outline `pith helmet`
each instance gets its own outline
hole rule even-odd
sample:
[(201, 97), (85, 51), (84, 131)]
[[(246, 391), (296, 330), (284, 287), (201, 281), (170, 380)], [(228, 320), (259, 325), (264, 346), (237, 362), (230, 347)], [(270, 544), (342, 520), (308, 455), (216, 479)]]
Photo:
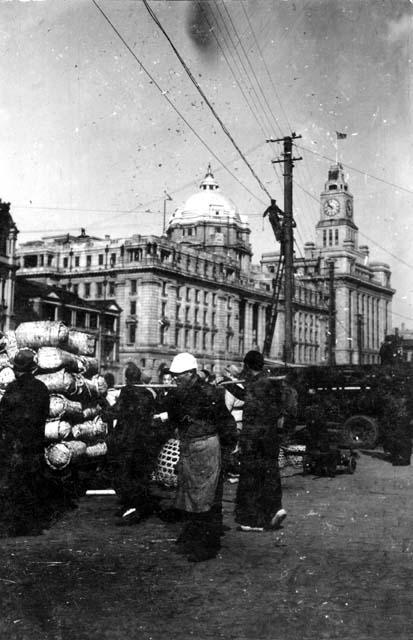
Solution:
[(193, 370), (197, 370), (198, 366), (196, 358), (192, 354), (185, 352), (176, 355), (173, 359), (170, 368), (170, 373), (174, 374), (178, 374)]

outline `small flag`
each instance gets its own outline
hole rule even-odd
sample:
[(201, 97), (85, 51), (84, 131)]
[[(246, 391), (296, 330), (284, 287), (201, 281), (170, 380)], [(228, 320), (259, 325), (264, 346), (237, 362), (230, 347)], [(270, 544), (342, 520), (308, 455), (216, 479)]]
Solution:
[(345, 139), (347, 138), (347, 134), (345, 133), (336, 131), (337, 140), (338, 139)]

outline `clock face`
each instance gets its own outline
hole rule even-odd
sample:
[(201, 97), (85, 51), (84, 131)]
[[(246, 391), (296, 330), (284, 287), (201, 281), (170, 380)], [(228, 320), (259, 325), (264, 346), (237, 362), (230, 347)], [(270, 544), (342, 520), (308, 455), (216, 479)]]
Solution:
[(336, 216), (338, 213), (340, 209), (340, 204), (338, 200), (334, 199), (330, 199), (325, 202), (324, 207), (324, 212), (327, 216), (332, 217)]
[(347, 200), (346, 203), (346, 213), (348, 217), (352, 217), (353, 207), (351, 200)]

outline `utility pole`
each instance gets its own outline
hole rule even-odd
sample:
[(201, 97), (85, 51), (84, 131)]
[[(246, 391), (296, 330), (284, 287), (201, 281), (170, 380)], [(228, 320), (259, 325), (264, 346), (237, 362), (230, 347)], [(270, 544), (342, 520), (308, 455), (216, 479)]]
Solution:
[(165, 235), (166, 227), (166, 205), (167, 201), (172, 201), (172, 197), (165, 191), (164, 190), (163, 209), (163, 224), (162, 235)]
[(293, 218), (293, 172), (294, 162), (302, 159), (301, 157), (293, 158), (292, 154), (293, 140), (297, 139), (302, 137), (293, 132), (291, 136), (287, 136), (281, 139), (270, 139), (266, 142), (283, 142), (283, 159), (279, 160), (272, 160), (274, 164), (279, 163), (283, 163), (284, 171), (284, 207), (283, 230), (284, 266), (285, 326), (284, 359), (286, 363), (294, 361), (293, 310), (294, 284), (294, 241), (293, 228), (296, 226)]
[(334, 282), (335, 264), (333, 259), (327, 261), (329, 272), (329, 306), (328, 310), (329, 326), (328, 355), (328, 364), (331, 366), (336, 364), (335, 357), (336, 333), (336, 312), (335, 295)]

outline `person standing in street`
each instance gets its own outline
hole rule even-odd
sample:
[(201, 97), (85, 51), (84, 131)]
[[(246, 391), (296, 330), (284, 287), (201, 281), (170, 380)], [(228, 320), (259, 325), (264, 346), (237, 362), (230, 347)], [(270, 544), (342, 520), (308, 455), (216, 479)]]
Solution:
[(230, 387), (231, 393), (244, 400), (243, 413), (243, 425), (239, 440), (240, 454), (240, 474), (236, 497), (235, 518), (241, 531), (262, 531), (266, 529), (279, 529), (287, 514), (282, 505), (282, 489), (278, 462), (279, 452), (279, 439), (277, 424), (282, 412), (282, 397), (280, 384), (269, 378), (263, 369), (264, 361), (261, 353), (253, 350), (248, 352), (244, 359), (244, 369), (241, 376), (244, 381), (244, 390), (236, 385)]
[(180, 458), (178, 464), (178, 485), (175, 507), (186, 514), (186, 524), (177, 540), (179, 550), (192, 562), (204, 561), (215, 557), (221, 546), (220, 539), (223, 533), (222, 508), (223, 483), (221, 461), (221, 448), (234, 448), (237, 440), (235, 421), (226, 407), (223, 390), (217, 388), (202, 380), (197, 374), (198, 365), (194, 356), (188, 352), (176, 355), (171, 364), (170, 371), (176, 383), (176, 388), (172, 388), (165, 398), (164, 407), (172, 428), (177, 428), (180, 442)]
[(109, 454), (111, 462), (114, 488), (120, 500), (121, 507), (117, 514), (121, 517), (119, 526), (136, 524), (156, 511), (158, 506), (156, 499), (152, 496), (150, 486), (153, 473), (155, 469), (158, 454), (163, 443), (160, 429), (155, 428), (153, 418), (156, 408), (156, 401), (152, 391), (141, 385), (141, 371), (135, 363), (129, 362), (125, 370), (125, 385), (121, 390), (117, 401), (112, 410), (117, 422), (109, 444)]
[(34, 377), (37, 367), (35, 352), (30, 349), (20, 349), (15, 356), (13, 366), (15, 380), (9, 384), (0, 403), (0, 534), (15, 536), (40, 534), (49, 523), (52, 515), (52, 506), (48, 499), (49, 488), (45, 475), (44, 447), (45, 443), (45, 424), (49, 414), (49, 392), (44, 383)]

